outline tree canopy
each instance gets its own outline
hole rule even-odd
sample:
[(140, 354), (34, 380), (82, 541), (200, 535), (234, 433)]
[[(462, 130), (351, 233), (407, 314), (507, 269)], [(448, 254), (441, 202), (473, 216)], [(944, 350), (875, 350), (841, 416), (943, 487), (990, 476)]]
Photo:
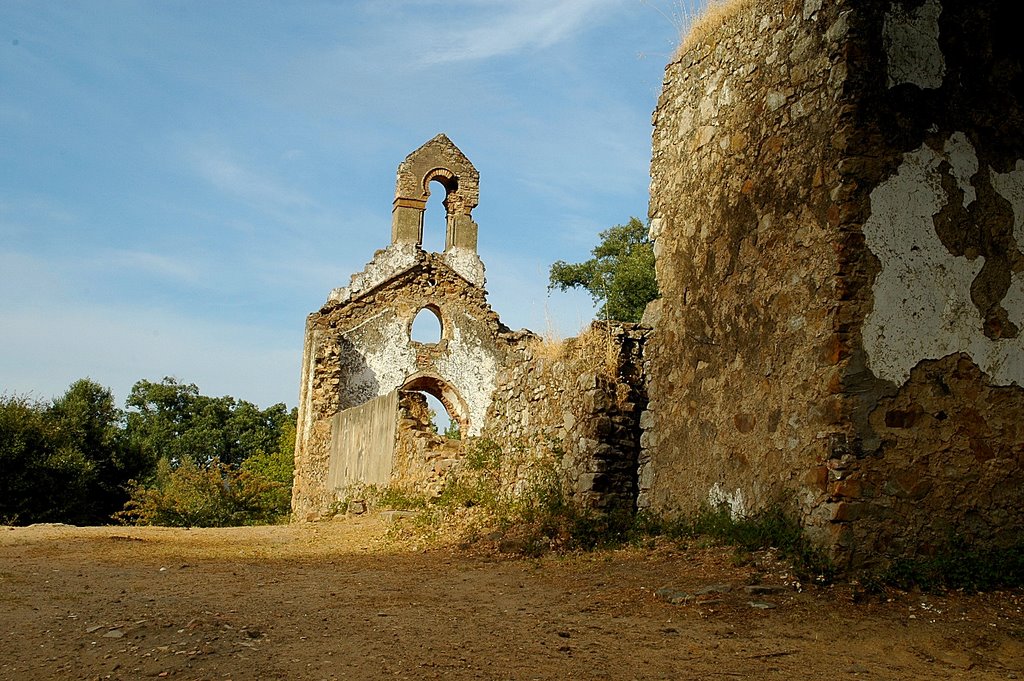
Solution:
[(121, 508), (127, 498), (126, 486), (128, 480), (145, 474), (155, 463), (127, 441), (121, 428), (122, 414), (115, 406), (111, 391), (88, 379), (74, 381), (64, 395), (47, 404), (16, 397), (0, 396), (0, 521), (24, 523), (41, 522), (95, 523), (109, 520), (111, 514)]
[(658, 296), (657, 284), (655, 279), (653, 246), (646, 227), (639, 219), (632, 217), (627, 224), (614, 226), (599, 233), (600, 242), (591, 252), (593, 257), (581, 263), (556, 262), (550, 267), (549, 289), (566, 290), (572, 288), (582, 288), (588, 291), (596, 303), (600, 303), (598, 314), (602, 319), (638, 323), (647, 304)]
[(289, 513), (295, 432), (295, 413), (279, 403), (263, 410), (251, 403), (226, 396), (217, 398), (201, 395), (197, 386), (166, 378), (159, 382), (141, 380), (134, 385), (123, 412), (116, 407), (111, 391), (86, 378), (74, 382), (63, 395), (48, 403), (0, 395), (0, 523), (65, 522), (75, 524), (109, 523), (113, 517), (130, 522), (207, 525), (270, 522)]
[(257, 452), (269, 452), (274, 450), (280, 438), (283, 427), (290, 417), (285, 405), (280, 403), (263, 410), (249, 402), (231, 397), (212, 397), (201, 395), (196, 385), (179, 383), (174, 378), (166, 377), (158, 383), (140, 379), (134, 386), (125, 404), (128, 408), (126, 433), (131, 441), (155, 460), (166, 458), (174, 467), (187, 460), (204, 466), (215, 460), (225, 464), (236, 465)]

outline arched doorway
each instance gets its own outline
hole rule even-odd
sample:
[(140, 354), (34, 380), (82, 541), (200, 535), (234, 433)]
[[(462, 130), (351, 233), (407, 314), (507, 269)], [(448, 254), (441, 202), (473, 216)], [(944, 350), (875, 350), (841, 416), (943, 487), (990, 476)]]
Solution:
[[(433, 374), (421, 373), (408, 378), (401, 388), (402, 391), (414, 391), (424, 393), (435, 400), (444, 410), (450, 423), (458, 428), (459, 437), (454, 439), (461, 439), (461, 434), (469, 431), (468, 409), (463, 399), (453, 387), (443, 379)], [(439, 431), (442, 424), (438, 423)]]

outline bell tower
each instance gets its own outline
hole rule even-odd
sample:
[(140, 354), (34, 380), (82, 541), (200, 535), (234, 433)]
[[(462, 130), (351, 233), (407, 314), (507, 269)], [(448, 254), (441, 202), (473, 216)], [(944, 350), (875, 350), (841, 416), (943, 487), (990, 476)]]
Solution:
[(430, 194), (430, 183), (436, 181), (447, 191), (443, 203), (446, 214), (445, 254), (453, 250), (469, 251), (475, 254), (477, 249), (477, 226), (470, 214), (479, 203), (479, 173), (468, 159), (445, 134), (439, 134), (410, 154), (398, 167), (392, 224), (392, 244), (413, 244), (422, 248), (424, 214)]

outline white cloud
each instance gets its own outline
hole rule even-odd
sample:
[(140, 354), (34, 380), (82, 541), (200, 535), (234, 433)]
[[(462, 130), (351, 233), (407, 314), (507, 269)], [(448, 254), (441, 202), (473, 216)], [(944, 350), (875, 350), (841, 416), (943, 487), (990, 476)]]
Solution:
[(246, 166), (222, 150), (203, 145), (191, 145), (188, 155), (200, 177), (222, 191), (258, 205), (270, 204), (282, 208), (308, 208), (313, 203), (308, 195), (265, 173)]
[(105, 268), (112, 267), (116, 268), (137, 270), (147, 274), (194, 284), (201, 281), (200, 272), (194, 260), (187, 262), (162, 255), (143, 251), (129, 250), (115, 250), (104, 253), (100, 253), (92, 260)]
[[(485, 59), (549, 47), (568, 38), (582, 27), (588, 19), (606, 7), (616, 4), (613, 0), (567, 0), (560, 2), (545, 0), (521, 0), (514, 3), (471, 3), (489, 9), (500, 7), (499, 11), (475, 13), (469, 22), (455, 25), (437, 32), (433, 45), (421, 58), (423, 65), (432, 65)], [(444, 13), (447, 20), (458, 16), (458, 12), (449, 10)]]

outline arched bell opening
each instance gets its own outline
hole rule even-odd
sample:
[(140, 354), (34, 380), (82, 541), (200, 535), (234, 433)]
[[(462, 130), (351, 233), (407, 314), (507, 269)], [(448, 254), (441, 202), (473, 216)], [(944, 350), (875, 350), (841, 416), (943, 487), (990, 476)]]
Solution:
[(433, 180), (426, 189), (427, 199), (423, 217), (421, 247), (427, 252), (442, 252), (448, 248), (448, 240), (450, 217), (448, 210), (448, 188), (438, 180)]
[[(423, 178), (423, 188), (426, 201), (422, 234), (422, 247), (426, 250), (434, 252), (446, 251), (451, 249), (457, 209), (461, 203), (458, 199), (459, 182), (457, 176), (448, 168), (438, 167), (429, 171)], [(441, 200), (431, 199), (434, 195), (444, 196)], [(436, 248), (441, 242), (443, 237), (443, 248)]]
[[(467, 407), (458, 392), (449, 384), (438, 376), (430, 374), (419, 374), (408, 379), (402, 387), (401, 391), (413, 391), (427, 394), (428, 405), (438, 414), (434, 423), (438, 428), (438, 434), (447, 434), (452, 439), (462, 439), (462, 434), (468, 432), (469, 424)], [(438, 404), (442, 409), (437, 409)], [(442, 416), (441, 410), (445, 411)]]
[[(392, 244), (412, 244), (429, 251), (437, 252), (439, 224), (443, 226), (444, 241), (443, 252), (454, 250), (477, 252), (477, 227), (470, 215), (479, 202), (479, 174), (468, 159), (444, 134), (439, 134), (409, 155), (399, 166), (392, 212)], [(437, 184), (444, 188), (443, 200), (437, 201), (438, 191)], [(424, 227), (425, 217), (427, 226), (427, 241), (424, 245)], [(435, 193), (435, 200), (430, 202), (431, 192)]]

